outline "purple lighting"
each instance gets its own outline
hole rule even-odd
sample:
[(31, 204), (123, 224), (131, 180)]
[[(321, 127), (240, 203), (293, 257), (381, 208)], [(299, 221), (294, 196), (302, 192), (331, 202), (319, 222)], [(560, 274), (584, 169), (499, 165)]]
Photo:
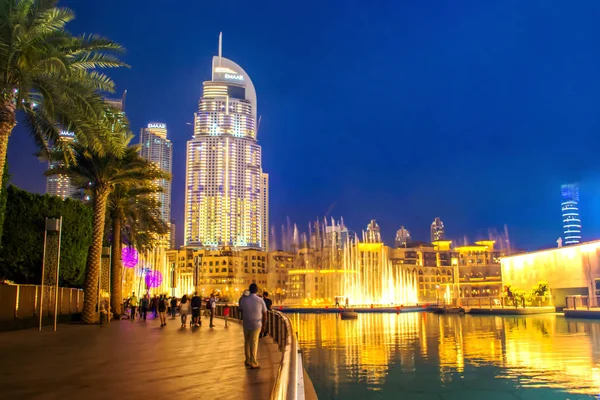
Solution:
[(161, 275), (163, 274), (158, 271), (154, 270), (147, 272), (145, 277), (145, 281), (148, 288), (155, 288), (160, 286), (163, 280), (163, 276)]
[(122, 250), (122, 259), (123, 265), (127, 268), (135, 268), (138, 262), (138, 253), (136, 249), (132, 247), (124, 247)]

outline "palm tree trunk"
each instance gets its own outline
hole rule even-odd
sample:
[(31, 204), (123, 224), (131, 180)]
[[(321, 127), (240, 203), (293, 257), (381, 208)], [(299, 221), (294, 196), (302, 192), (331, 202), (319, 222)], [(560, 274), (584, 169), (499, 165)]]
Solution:
[[(0, 105), (0, 171), (3, 171), (6, 161), (9, 138), (13, 129), (16, 125), (16, 110), (12, 98), (4, 101)], [(4, 187), (3, 177), (0, 175), (0, 188)], [(4, 210), (0, 210), (0, 212), (4, 212)]]
[(122, 312), (122, 303), (123, 299), (122, 290), (122, 273), (123, 269), (122, 264), (122, 253), (121, 230), (121, 221), (119, 217), (115, 215), (112, 219), (112, 231), (113, 231), (111, 264), (111, 307), (116, 316), (120, 316)]
[(93, 223), (92, 242), (89, 248), (86, 266), (86, 273), (84, 287), (84, 302), (82, 314), (82, 321), (89, 324), (96, 323), (98, 319), (97, 311), (96, 307), (98, 299), (98, 293), (99, 277), (104, 230), (107, 198), (108, 194), (108, 190), (104, 189), (96, 189), (93, 201)]

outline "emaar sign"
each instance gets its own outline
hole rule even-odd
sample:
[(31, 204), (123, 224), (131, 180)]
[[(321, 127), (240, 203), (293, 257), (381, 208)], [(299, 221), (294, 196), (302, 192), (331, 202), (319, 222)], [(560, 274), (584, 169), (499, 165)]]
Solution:
[(152, 129), (166, 129), (166, 124), (164, 123), (149, 123), (147, 127), (147, 128)]
[(224, 76), (225, 79), (233, 80), (242, 81), (244, 80), (243, 76), (238, 74), (233, 74), (225, 73)]

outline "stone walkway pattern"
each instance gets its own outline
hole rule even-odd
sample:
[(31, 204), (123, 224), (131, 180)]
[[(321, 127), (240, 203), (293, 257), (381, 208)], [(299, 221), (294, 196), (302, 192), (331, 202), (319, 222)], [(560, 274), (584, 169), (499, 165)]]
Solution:
[(104, 326), (92, 326), (60, 324), (56, 333), (48, 326), (40, 333), (37, 329), (0, 333), (0, 397), (7, 399), (108, 399), (194, 399), (227, 400), (231, 399), (268, 400), (279, 367), (280, 353), (270, 339), (261, 339), (259, 350), (260, 370), (247, 369), (244, 365), (243, 337), (241, 325), (235, 321), (225, 328), (223, 320), (215, 319), (216, 328), (208, 328), (208, 320), (204, 319), (202, 328), (181, 328), (178, 316), (161, 329), (159, 319), (128, 321), (116, 321)]

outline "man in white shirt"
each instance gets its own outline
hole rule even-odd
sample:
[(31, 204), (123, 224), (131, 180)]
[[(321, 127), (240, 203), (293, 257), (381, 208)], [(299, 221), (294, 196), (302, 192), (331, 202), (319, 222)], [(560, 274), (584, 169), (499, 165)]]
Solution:
[(257, 296), (258, 288), (256, 284), (252, 283), (249, 288), (249, 291), (245, 291), (239, 302), (239, 307), (242, 311), (245, 345), (245, 365), (253, 369), (260, 368), (257, 359), (257, 355), (259, 336), (266, 325), (267, 309), (263, 299)]

